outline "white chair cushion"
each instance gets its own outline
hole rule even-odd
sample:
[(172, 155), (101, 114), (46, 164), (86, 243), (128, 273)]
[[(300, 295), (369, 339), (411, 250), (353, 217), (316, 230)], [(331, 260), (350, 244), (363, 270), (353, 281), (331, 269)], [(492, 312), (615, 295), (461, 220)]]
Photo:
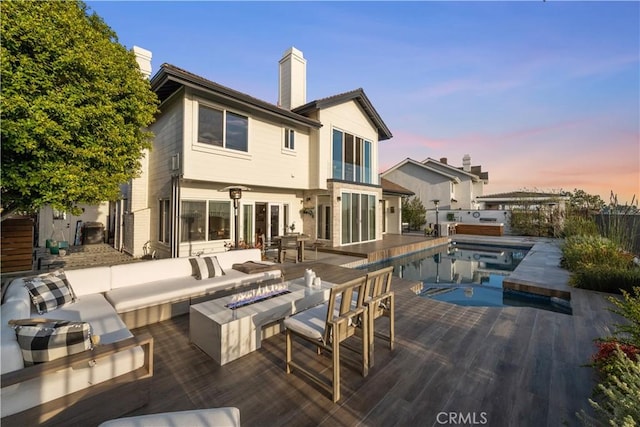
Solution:
[(287, 318), (283, 322), (285, 327), (312, 339), (322, 340), (325, 329), (327, 312), (327, 306), (325, 303), (303, 311)]
[(202, 427), (240, 427), (240, 413), (238, 408), (232, 407), (224, 407), (222, 408), (214, 408), (153, 414), (123, 418), (103, 422), (99, 427), (174, 427), (179, 426)]

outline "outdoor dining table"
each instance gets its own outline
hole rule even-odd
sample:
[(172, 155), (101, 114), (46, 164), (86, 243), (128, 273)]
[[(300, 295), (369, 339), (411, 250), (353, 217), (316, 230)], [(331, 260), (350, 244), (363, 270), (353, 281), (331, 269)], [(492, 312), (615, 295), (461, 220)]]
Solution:
[[(287, 237), (295, 236), (297, 243), (297, 258), (299, 262), (304, 262), (304, 249), (305, 241), (310, 241), (310, 236), (303, 234), (299, 234), (286, 234)], [(273, 239), (278, 242), (284, 236), (275, 236)]]

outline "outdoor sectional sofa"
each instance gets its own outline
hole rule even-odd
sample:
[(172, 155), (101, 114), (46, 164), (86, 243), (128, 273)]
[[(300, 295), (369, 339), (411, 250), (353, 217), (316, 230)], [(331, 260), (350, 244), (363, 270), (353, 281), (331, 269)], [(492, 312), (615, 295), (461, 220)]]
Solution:
[[(129, 412), (148, 403), (150, 379), (153, 374), (153, 338), (146, 334), (134, 335), (129, 330), (189, 312), (189, 304), (231, 293), (237, 287), (281, 276), (280, 270), (274, 265), (272, 270), (249, 274), (233, 269), (233, 265), (249, 261), (262, 262), (259, 249), (250, 249), (213, 254), (221, 269), (215, 277), (194, 278), (194, 261), (186, 258), (156, 260), (104, 267), (96, 267), (65, 271), (65, 276), (75, 294), (76, 301), (39, 315), (25, 286), (24, 278), (13, 279), (5, 292), (1, 309), (1, 362), (2, 380), (1, 403), (2, 425), (35, 425), (46, 421), (53, 424), (79, 423), (85, 425), (94, 424)], [(22, 351), (9, 320), (40, 318), (89, 322), (93, 334), (101, 338), (96, 348), (31, 366), (25, 366)]]

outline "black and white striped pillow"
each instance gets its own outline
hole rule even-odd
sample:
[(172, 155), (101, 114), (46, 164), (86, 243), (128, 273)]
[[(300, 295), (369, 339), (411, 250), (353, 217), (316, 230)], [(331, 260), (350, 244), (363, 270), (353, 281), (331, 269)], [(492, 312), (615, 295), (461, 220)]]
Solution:
[(208, 278), (221, 276), (225, 274), (220, 265), (217, 257), (213, 256), (214, 257), (197, 257), (189, 259), (192, 267), (192, 274), (196, 279), (200, 280), (204, 278)]
[(55, 272), (24, 278), (24, 283), (35, 307), (38, 313), (43, 314), (66, 304), (76, 302), (76, 297), (71, 286), (62, 270), (57, 270)]

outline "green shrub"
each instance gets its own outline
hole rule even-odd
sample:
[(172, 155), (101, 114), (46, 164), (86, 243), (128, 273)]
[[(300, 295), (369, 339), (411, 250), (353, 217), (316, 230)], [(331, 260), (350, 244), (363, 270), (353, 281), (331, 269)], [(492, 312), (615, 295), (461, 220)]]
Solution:
[(614, 325), (614, 338), (609, 338), (597, 340), (598, 351), (593, 357), (591, 365), (597, 370), (600, 380), (594, 393), (594, 399), (588, 399), (594, 409), (596, 418), (592, 418), (583, 410), (578, 415), (583, 424), (591, 426), (600, 425), (622, 426), (627, 427), (637, 426), (640, 420), (640, 286), (633, 288), (631, 293), (623, 291), (622, 298), (611, 297), (607, 299), (615, 306), (608, 309), (621, 316), (629, 322)]
[(570, 284), (578, 288), (586, 289), (603, 292), (616, 293), (621, 293), (621, 291), (631, 291), (633, 287), (640, 286), (640, 268), (628, 268), (616, 266), (600, 265), (584, 265), (579, 269), (574, 271), (570, 279)]
[(599, 231), (596, 222), (591, 218), (587, 218), (579, 216), (574, 215), (566, 219), (564, 223), (562, 233), (562, 237), (567, 237), (579, 235), (598, 235)]
[(640, 285), (633, 288), (632, 292), (622, 291), (622, 299), (611, 297), (607, 298), (615, 307), (609, 310), (628, 320), (628, 323), (620, 324), (615, 325), (614, 335), (622, 342), (640, 348)]
[(640, 421), (640, 379), (640, 360), (637, 356), (631, 358), (618, 348), (615, 351), (611, 361), (612, 366), (611, 372), (603, 382), (598, 385), (599, 401), (589, 400), (596, 413), (596, 418), (604, 424), (615, 426), (636, 426)]
[(630, 268), (633, 264), (633, 255), (622, 252), (615, 243), (608, 239), (600, 236), (592, 235), (577, 235), (566, 238), (562, 249), (563, 255), (563, 266), (571, 271), (577, 271), (582, 270), (585, 266), (596, 265), (620, 268)]

